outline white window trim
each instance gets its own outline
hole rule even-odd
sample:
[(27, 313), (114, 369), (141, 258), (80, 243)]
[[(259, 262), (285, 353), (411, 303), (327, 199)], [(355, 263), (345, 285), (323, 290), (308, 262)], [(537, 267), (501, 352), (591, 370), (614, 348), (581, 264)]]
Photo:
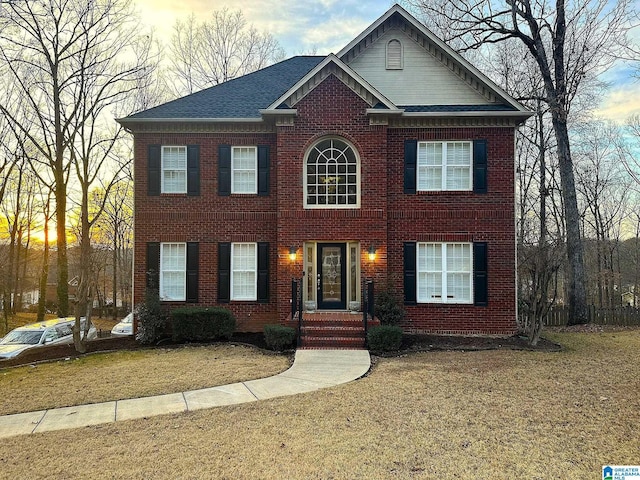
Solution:
[[(454, 304), (474, 304), (474, 295), (473, 282), (474, 274), (473, 267), (474, 263), (473, 252), (473, 244), (469, 242), (418, 242), (416, 256), (416, 297), (417, 303)], [(447, 289), (447, 273), (454, 273), (447, 270), (447, 247), (454, 245), (468, 245), (470, 254), (469, 275), (469, 288), (470, 296), (468, 300), (462, 301), (455, 299), (449, 299)], [(441, 245), (442, 262), (441, 279), (442, 284), (441, 288), (442, 294), (440, 299), (428, 299), (420, 298), (421, 287), (421, 273), (425, 273), (419, 269), (419, 263), (420, 247), (429, 245)]]
[[(177, 193), (175, 194), (187, 193), (187, 179), (188, 175), (187, 170), (187, 147), (184, 145), (162, 145), (161, 150), (161, 193)], [(183, 149), (184, 153), (185, 163), (184, 170), (184, 188), (179, 190), (167, 192), (165, 186), (165, 171), (182, 171), (175, 169), (165, 169), (165, 149), (169, 148), (178, 148)]]
[[(421, 167), (418, 162), (418, 158), (416, 158), (416, 181), (417, 191), (433, 192), (434, 191), (473, 191), (473, 142), (462, 140), (453, 140), (451, 141), (422, 141), (418, 143), (416, 154), (417, 156), (419, 154), (421, 146), (434, 145), (438, 144), (442, 145), (442, 152), (441, 161), (442, 175), (440, 188), (426, 189), (419, 188), (420, 180), (421, 177), (420, 172)], [(464, 143), (469, 145), (469, 164), (468, 187), (463, 189), (450, 189), (446, 188), (447, 184), (447, 149), (449, 144), (453, 144), (455, 143)]]
[[(253, 242), (235, 242), (231, 244), (231, 254), (230, 277), (230, 301), (257, 301), (257, 282), (258, 272), (257, 243)], [(235, 271), (234, 260), (234, 251), (237, 245), (253, 245), (254, 251), (254, 261), (255, 269), (253, 270), (254, 274), (253, 293), (250, 297), (241, 297), (236, 295), (234, 291), (234, 275)], [(250, 270), (242, 270), (246, 272)]]
[[(240, 145), (236, 145), (231, 147), (231, 194), (248, 195), (253, 195), (257, 194), (258, 186), (258, 160), (257, 147), (249, 145), (245, 146)], [(254, 163), (253, 167), (254, 177), (254, 183), (252, 191), (235, 191), (235, 174), (236, 170), (248, 170), (246, 169), (235, 169), (235, 155), (234, 153), (236, 149), (253, 149), (254, 157)]]
[[(162, 301), (186, 301), (186, 275), (187, 257), (186, 259), (187, 251), (187, 246), (185, 242), (164, 242), (160, 244), (160, 264), (159, 287), (160, 296)], [(164, 275), (165, 271), (177, 272), (181, 271), (183, 274), (183, 286), (184, 296), (180, 298), (168, 298), (163, 296), (164, 290)], [(165, 270), (163, 263), (164, 263), (164, 248), (170, 245), (184, 245), (184, 270)]]
[[(388, 70), (402, 70), (404, 65), (403, 59), (404, 47), (403, 42), (396, 38), (392, 38), (386, 43), (385, 68)], [(390, 44), (395, 41), (399, 43), (400, 47), (400, 56), (399, 60), (400, 60), (399, 66), (391, 66), (389, 60), (389, 48)]]
[[(359, 209), (361, 204), (361, 161), (358, 151), (352, 143), (341, 137), (324, 137), (319, 139), (309, 148), (305, 154), (303, 165), (303, 186), (304, 208), (307, 209)], [(316, 145), (325, 140), (338, 140), (343, 142), (351, 148), (354, 153), (356, 160), (356, 204), (335, 204), (331, 205), (313, 204), (308, 204), (307, 183), (307, 164), (309, 155), (316, 146)]]

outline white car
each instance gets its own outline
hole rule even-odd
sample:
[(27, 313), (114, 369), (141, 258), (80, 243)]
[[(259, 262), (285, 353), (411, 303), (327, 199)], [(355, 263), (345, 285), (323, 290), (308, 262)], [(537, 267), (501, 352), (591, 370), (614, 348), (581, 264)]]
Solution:
[[(8, 333), (0, 342), (0, 359), (7, 359), (16, 357), (24, 351), (31, 348), (47, 345), (62, 344), (68, 344), (73, 343), (73, 327), (75, 323), (75, 317), (69, 317), (65, 318), (59, 318), (22, 326), (15, 329)], [(97, 338), (97, 329), (91, 324), (88, 332), (87, 339), (91, 340)], [(83, 330), (86, 323), (85, 319), (81, 317), (81, 327)]]
[(133, 335), (133, 313), (129, 313), (122, 321), (115, 325), (111, 331), (111, 336), (126, 336)]

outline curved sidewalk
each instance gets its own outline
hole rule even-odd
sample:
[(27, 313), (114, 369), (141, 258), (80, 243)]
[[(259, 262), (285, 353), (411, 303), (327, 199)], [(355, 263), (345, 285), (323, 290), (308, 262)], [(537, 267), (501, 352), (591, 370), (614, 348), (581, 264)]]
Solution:
[(361, 377), (370, 369), (370, 358), (368, 350), (297, 350), (293, 364), (287, 371), (271, 377), (193, 391), (53, 409), (4, 416), (0, 416), (0, 438), (101, 424), (148, 417), (243, 403), (313, 391), (349, 382)]

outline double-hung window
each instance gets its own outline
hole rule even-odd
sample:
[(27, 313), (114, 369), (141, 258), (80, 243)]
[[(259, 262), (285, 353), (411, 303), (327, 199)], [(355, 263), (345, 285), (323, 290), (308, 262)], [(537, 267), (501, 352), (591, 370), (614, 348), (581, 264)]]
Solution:
[(232, 177), (231, 182), (232, 188), (231, 193), (238, 194), (256, 194), (258, 185), (257, 176), (257, 148), (254, 146), (233, 146), (231, 156), (231, 173)]
[(161, 162), (162, 168), (162, 193), (187, 193), (187, 146), (162, 146)]
[(417, 149), (417, 191), (470, 191), (472, 187), (472, 157), (473, 153), (472, 142), (466, 141), (453, 141), (449, 142), (418, 142)]
[(253, 301), (257, 300), (257, 243), (231, 243), (231, 300), (249, 301)]
[(165, 301), (186, 301), (186, 269), (187, 265), (186, 252), (186, 243), (160, 243), (160, 274), (159, 276), (160, 298)]
[(417, 283), (416, 287), (417, 301), (421, 303), (473, 303), (473, 270), (472, 243), (417, 243)]

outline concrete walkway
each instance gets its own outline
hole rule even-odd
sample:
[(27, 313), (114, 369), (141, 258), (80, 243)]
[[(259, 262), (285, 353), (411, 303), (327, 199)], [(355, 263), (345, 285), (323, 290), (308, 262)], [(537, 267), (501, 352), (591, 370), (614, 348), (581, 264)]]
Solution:
[(370, 369), (370, 356), (367, 350), (297, 350), (294, 363), (286, 372), (271, 377), (204, 389), (171, 394), (60, 408), (5, 416), (0, 416), (0, 438), (57, 430), (82, 427), (113, 422), (243, 403), (313, 391), (349, 382), (359, 378)]

